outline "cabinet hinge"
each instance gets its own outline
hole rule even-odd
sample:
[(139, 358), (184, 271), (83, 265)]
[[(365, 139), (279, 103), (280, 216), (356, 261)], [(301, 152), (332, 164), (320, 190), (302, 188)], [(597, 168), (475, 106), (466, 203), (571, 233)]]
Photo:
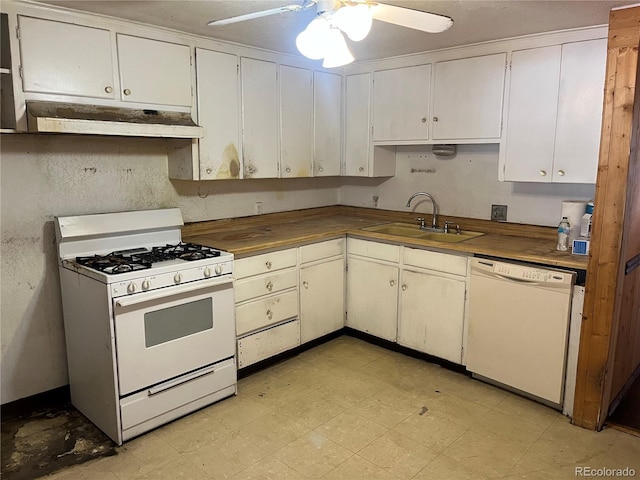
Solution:
[(345, 263), (345, 271), (348, 272), (348, 263)]
[(18, 27), (16, 27), (16, 38), (18, 39), (22, 38), (20, 36), (20, 28)]
[(18, 72), (21, 79), (23, 79), (23, 68), (21, 64), (18, 68)]

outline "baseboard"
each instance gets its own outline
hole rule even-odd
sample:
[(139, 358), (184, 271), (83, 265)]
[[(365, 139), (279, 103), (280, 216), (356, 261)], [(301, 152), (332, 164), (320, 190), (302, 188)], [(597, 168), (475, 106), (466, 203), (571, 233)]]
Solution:
[(12, 420), (24, 416), (30, 415), (34, 412), (45, 409), (65, 406), (70, 403), (70, 388), (68, 384), (54, 389), (0, 405), (0, 413), (2, 421)]

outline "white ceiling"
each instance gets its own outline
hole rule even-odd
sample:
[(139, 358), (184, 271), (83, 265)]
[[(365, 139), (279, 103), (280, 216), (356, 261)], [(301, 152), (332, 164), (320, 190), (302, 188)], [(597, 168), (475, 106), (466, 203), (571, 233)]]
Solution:
[[(431, 34), (376, 21), (369, 36), (359, 43), (347, 41), (357, 61), (382, 58), (508, 37), (576, 27), (607, 24), (610, 10), (615, 7), (637, 3), (638, 0), (607, 0), (601, 1), (579, 0), (445, 0), (403, 1), (389, 0), (384, 3), (447, 15), (454, 19), (454, 27), (443, 33)], [(300, 4), (301, 0), (193, 0), (44, 0), (40, 2), (122, 18), (270, 50), (298, 55), (294, 39), (314, 17), (315, 9), (276, 15), (224, 26), (208, 27), (207, 21), (249, 13), (293, 3)]]

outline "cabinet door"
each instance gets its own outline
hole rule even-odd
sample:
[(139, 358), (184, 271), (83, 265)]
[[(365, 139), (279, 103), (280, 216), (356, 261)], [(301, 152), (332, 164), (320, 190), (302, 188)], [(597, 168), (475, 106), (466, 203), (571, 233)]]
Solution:
[(23, 88), (25, 92), (46, 93), (110, 99), (115, 99), (114, 74), (110, 31), (29, 17), (19, 16), (21, 61)]
[(341, 160), (342, 144), (341, 140), (342, 128), (341, 115), (342, 105), (342, 79), (340, 75), (315, 71), (314, 76), (314, 143), (313, 176), (338, 176), (341, 172)]
[(364, 74), (350, 75), (346, 77), (346, 109), (345, 142), (345, 175), (350, 176), (369, 176), (370, 132), (370, 74)]
[(333, 260), (301, 268), (300, 273), (300, 304), (301, 342), (304, 343), (340, 329), (344, 326), (344, 258)]
[(548, 182), (552, 176), (560, 71), (561, 45), (517, 51), (513, 52), (511, 60), (511, 76), (509, 92), (508, 115), (505, 134), (505, 155), (504, 180), (511, 181)]
[(311, 177), (312, 157), (312, 74), (310, 70), (282, 65), (280, 69), (280, 110), (281, 126), (280, 171), (281, 177)]
[(374, 72), (373, 109), (373, 141), (399, 141), (422, 140), (428, 139), (428, 125), (431, 64), (418, 66)]
[(439, 276), (432, 274), (404, 270), (400, 293), (400, 314), (398, 328), (398, 343), (417, 350), (460, 364), (462, 363), (462, 349), (465, 295), (466, 285), (464, 281)]
[(239, 178), (240, 169), (239, 152), (240, 139), (239, 130), (239, 104), (238, 57), (234, 55), (200, 49), (196, 49), (197, 79), (198, 124), (204, 128), (204, 137), (199, 140), (200, 180)]
[(397, 267), (370, 261), (349, 257), (348, 261), (347, 284), (347, 326), (390, 341), (396, 341), (397, 320), (398, 282), (399, 271)]
[(247, 58), (241, 58), (241, 82), (243, 138), (243, 152), (244, 178), (278, 178), (278, 131), (277, 77), (275, 63)]
[(501, 135), (501, 120), (504, 85), (506, 53), (435, 63), (434, 87), (433, 140), (476, 139), (499, 139)]
[(118, 60), (120, 73), (122, 96), (122, 101), (160, 105), (192, 107), (191, 65), (190, 49), (188, 46), (131, 36), (118, 34), (117, 39)]
[(564, 44), (562, 48), (562, 57), (556, 130), (554, 164), (552, 182), (590, 183), (595, 184), (597, 171), (601, 131), (605, 73), (607, 52), (606, 39)]

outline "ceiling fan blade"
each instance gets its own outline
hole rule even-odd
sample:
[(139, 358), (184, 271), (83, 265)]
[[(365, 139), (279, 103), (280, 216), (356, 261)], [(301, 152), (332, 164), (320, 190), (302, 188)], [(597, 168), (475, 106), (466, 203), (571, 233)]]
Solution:
[(294, 4), (252, 13), (237, 16), (218, 20), (212, 21), (207, 24), (209, 26), (219, 26), (250, 20), (272, 15), (284, 13), (304, 10), (315, 4), (315, 0), (310, 2), (306, 2), (300, 5)]
[(453, 24), (453, 20), (449, 17), (407, 8), (395, 6), (379, 3), (372, 6), (372, 10), (373, 18), (377, 20), (431, 33), (438, 33), (448, 30)]

